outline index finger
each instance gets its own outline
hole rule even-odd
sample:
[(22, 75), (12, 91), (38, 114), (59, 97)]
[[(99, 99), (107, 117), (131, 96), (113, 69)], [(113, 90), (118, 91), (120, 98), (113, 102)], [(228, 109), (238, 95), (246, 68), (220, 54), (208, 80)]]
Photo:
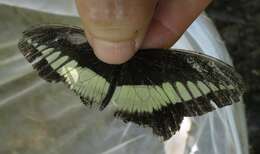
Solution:
[(145, 37), (144, 42), (142, 46), (142, 48), (168, 48), (174, 44), (181, 36), (190, 25), (199, 15), (210, 3), (213, 0), (160, 0), (157, 9), (153, 18), (151, 24)]

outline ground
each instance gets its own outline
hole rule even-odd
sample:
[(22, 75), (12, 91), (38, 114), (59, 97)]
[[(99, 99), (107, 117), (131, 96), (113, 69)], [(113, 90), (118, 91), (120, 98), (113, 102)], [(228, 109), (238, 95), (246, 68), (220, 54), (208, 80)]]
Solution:
[(207, 10), (208, 15), (212, 18), (226, 43), (228, 49), (234, 61), (235, 67), (241, 74), (246, 82), (248, 86), (248, 91), (245, 95), (245, 101), (246, 105), (248, 129), (249, 133), (250, 149), (250, 154), (255, 154), (260, 153), (260, 117), (260, 97), (260, 0), (219, 0), (213, 2)]

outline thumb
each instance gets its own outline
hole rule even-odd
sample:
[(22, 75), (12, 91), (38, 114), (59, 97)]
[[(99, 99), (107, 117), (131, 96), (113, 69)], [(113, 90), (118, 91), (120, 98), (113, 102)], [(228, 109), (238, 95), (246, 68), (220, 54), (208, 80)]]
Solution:
[(154, 9), (158, 0), (76, 0), (78, 11), (84, 26), (86, 36), (91, 46), (93, 47), (95, 55), (101, 60), (107, 63), (114, 64), (118, 64), (123, 63), (130, 59), (141, 45), (144, 37), (149, 25), (151, 19), (153, 15)]

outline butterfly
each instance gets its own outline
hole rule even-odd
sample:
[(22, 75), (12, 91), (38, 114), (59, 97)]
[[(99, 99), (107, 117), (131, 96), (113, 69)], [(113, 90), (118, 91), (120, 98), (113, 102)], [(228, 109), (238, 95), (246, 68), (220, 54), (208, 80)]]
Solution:
[(147, 127), (151, 127), (154, 133), (164, 140), (168, 139), (180, 129), (180, 124), (185, 116), (199, 116), (214, 110), (240, 101), (240, 97), (245, 91), (245, 87), (240, 75), (235, 70), (233, 67), (215, 58), (199, 53), (185, 50), (157, 49), (140, 49), (132, 59), (120, 65), (107, 64), (101, 61), (94, 55), (93, 50), (87, 41), (83, 30), (77, 27), (61, 25), (40, 25), (24, 31), (22, 39), (19, 41), (18, 46), (20, 50), (25, 57), (32, 65), (40, 77), (49, 82), (63, 82), (73, 91), (78, 95), (84, 104), (92, 106), (98, 106), (100, 110), (105, 109), (108, 104), (112, 102), (114, 109), (114, 116), (120, 118), (125, 122), (132, 122)]

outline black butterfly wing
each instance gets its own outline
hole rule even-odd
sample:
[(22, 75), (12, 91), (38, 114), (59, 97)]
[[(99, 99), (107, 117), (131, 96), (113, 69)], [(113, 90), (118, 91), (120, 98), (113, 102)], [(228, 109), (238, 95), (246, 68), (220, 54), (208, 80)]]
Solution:
[(235, 71), (232, 67), (215, 58), (201, 54), (182, 50), (149, 49), (141, 50), (129, 61), (121, 65), (112, 65), (106, 64), (97, 59), (93, 53), (85, 38), (82, 30), (78, 28), (54, 25), (36, 27), (25, 32), (23, 37), (18, 46), (27, 59), (38, 72), (41, 77), (48, 81), (63, 81), (74, 91), (81, 96), (82, 100), (88, 104), (97, 104), (101, 106), (101, 109), (105, 108), (111, 99), (116, 108), (115, 116), (119, 117), (125, 121), (131, 121), (141, 125), (145, 125), (153, 128), (154, 133), (160, 136), (165, 140), (177, 131), (184, 116), (197, 116), (211, 111), (218, 107), (222, 107), (239, 101), (239, 97), (244, 91), (244, 86), (240, 76)]
[[(23, 36), (18, 45), (19, 48), (28, 61), (32, 64), (34, 69), (36, 69), (40, 77), (50, 82), (57, 82), (61, 81), (66, 83), (70, 89), (80, 96), (82, 101), (86, 104), (92, 105), (93, 104), (100, 104), (104, 99), (109, 91), (113, 75), (113, 70), (115, 66), (105, 64), (97, 59), (94, 55), (91, 48), (87, 42), (82, 29), (75, 27), (71, 27), (59, 25), (44, 25), (32, 28), (24, 32)], [(101, 71), (105, 78), (95, 73)]]
[(143, 125), (147, 125), (153, 128), (155, 134), (162, 136), (164, 140), (167, 139), (179, 129), (179, 126), (184, 116), (197, 116), (211, 111), (218, 107), (222, 107), (239, 101), (239, 97), (244, 93), (244, 86), (240, 75), (235, 72), (234, 68), (215, 58), (202, 54), (181, 50), (147, 49), (138, 52), (135, 57), (125, 64), (122, 68), (120, 79), (118, 79), (118, 86), (115, 92), (113, 99), (118, 109), (115, 115), (127, 121), (133, 121), (136, 123)]

